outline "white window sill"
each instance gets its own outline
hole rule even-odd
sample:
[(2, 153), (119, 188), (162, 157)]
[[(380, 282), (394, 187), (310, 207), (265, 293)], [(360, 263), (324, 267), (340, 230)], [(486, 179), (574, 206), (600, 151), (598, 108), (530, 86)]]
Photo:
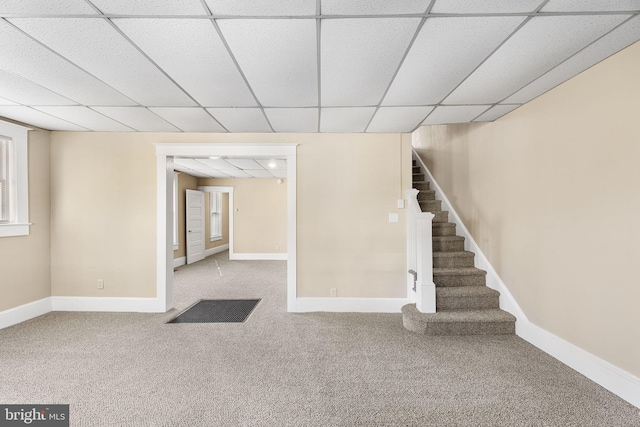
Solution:
[(31, 223), (12, 223), (10, 224), (0, 224), (0, 237), (28, 236), (30, 233), (30, 229)]
[(210, 242), (212, 242), (222, 240), (222, 236), (215, 236), (210, 238)]

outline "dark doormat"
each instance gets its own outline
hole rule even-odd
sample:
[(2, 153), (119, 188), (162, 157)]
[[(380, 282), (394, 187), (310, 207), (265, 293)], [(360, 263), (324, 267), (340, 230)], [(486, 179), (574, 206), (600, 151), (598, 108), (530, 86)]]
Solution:
[(244, 322), (254, 309), (261, 299), (251, 299), (249, 300), (201, 300), (197, 303), (167, 323), (240, 323)]

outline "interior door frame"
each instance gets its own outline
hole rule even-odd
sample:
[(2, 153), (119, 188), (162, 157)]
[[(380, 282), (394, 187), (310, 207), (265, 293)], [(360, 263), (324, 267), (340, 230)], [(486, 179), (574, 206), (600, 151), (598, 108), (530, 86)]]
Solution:
[(156, 301), (155, 305), (158, 311), (167, 311), (173, 308), (173, 228), (174, 221), (173, 208), (173, 174), (174, 170), (173, 157), (183, 157), (236, 156), (241, 157), (260, 156), (286, 158), (287, 162), (287, 307), (288, 312), (295, 311), (297, 296), (297, 244), (296, 161), (297, 144), (177, 144), (157, 143), (156, 147), (157, 199), (157, 242)]

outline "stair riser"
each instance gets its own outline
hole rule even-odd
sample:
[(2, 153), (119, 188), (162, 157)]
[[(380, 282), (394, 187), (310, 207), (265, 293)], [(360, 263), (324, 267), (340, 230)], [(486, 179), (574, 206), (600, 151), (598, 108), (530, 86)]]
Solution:
[(448, 211), (441, 211), (439, 212), (434, 212), (435, 216), (432, 221), (434, 222), (441, 223), (447, 223), (448, 221)]
[(432, 243), (432, 247), (434, 252), (445, 252), (460, 251), (464, 251), (464, 240), (455, 240), (451, 241), (447, 240), (440, 240), (434, 239)]
[(420, 173), (413, 173), (413, 181), (424, 181), (425, 175)]
[(417, 196), (418, 201), (435, 200), (435, 191), (421, 190), (420, 191)]
[(412, 169), (412, 171), (414, 174), (419, 173), (421, 173), (421, 168), (419, 166), (415, 166), (415, 164)]
[(434, 282), (437, 287), (468, 286), (486, 286), (486, 275), (482, 274), (477, 275), (434, 275)]
[(446, 257), (439, 257), (433, 256), (433, 268), (444, 268), (467, 267), (474, 267), (474, 256)]
[(446, 322), (430, 323), (417, 322), (403, 316), (403, 325), (410, 331), (427, 335), (492, 335), (515, 334), (515, 322), (462, 322), (450, 323)]
[(457, 310), (468, 310), (491, 309), (499, 309), (499, 296), (487, 295), (489, 296), (461, 297), (438, 297), (436, 292), (436, 311)]
[(419, 202), (422, 211), (425, 212), (430, 212), (435, 213), (433, 212), (441, 211), (441, 201), (439, 200), (424, 200)]
[(429, 191), (430, 189), (430, 183), (428, 182), (415, 182), (415, 179), (412, 186), (412, 188), (414, 188), (423, 191)]
[(455, 224), (451, 224), (445, 223), (441, 225), (439, 224), (433, 224), (432, 229), (432, 236), (455, 236), (456, 234), (456, 229)]

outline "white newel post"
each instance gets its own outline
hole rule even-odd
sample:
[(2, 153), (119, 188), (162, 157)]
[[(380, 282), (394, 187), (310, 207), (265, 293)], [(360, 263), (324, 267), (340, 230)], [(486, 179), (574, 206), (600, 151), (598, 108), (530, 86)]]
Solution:
[[(423, 313), (436, 313), (435, 285), (433, 279), (432, 252), (432, 221), (435, 215), (428, 212), (422, 212), (417, 197), (419, 191), (415, 189), (406, 190), (406, 195), (409, 203), (407, 227), (407, 253), (408, 281), (408, 294), (411, 301), (415, 300), (417, 309)], [(415, 292), (412, 290), (415, 276)]]

